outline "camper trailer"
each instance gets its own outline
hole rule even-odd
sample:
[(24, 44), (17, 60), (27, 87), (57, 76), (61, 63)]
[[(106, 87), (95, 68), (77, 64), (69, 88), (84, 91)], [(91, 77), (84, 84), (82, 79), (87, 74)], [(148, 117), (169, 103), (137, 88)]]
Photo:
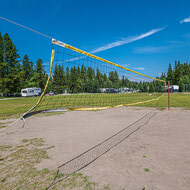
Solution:
[[(169, 87), (169, 91), (173, 93), (173, 92), (176, 93), (174, 92), (179, 92), (179, 86), (177, 85), (170, 85)], [(167, 87), (167, 93), (168, 91), (168, 85)]]
[(37, 96), (41, 95), (41, 89), (39, 88), (25, 88), (27, 89), (22, 89), (21, 92), (21, 96), (24, 97)]

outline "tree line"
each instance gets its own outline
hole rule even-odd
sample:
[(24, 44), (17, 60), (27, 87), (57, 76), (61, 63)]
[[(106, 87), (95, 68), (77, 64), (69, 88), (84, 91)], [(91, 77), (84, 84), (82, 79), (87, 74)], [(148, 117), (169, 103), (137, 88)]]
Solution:
[[(95, 69), (91, 67), (79, 66), (75, 66), (68, 68), (64, 68), (63, 65), (55, 65), (51, 79), (48, 87), (48, 91), (53, 91), (56, 93), (63, 93), (64, 89), (67, 89), (73, 93), (84, 93), (82, 92), (91, 93), (96, 93), (101, 92), (100, 88), (129, 88), (134, 90), (138, 90), (142, 92), (163, 92), (163, 83), (158, 81), (146, 82), (134, 82), (130, 81), (127, 77), (123, 76), (119, 76), (118, 71), (112, 71), (108, 73), (102, 73), (99, 69)], [(40, 58), (34, 63), (30, 60), (28, 54), (21, 58), (15, 45), (7, 33), (3, 37), (0, 32), (0, 93), (5, 96), (19, 94), (21, 89), (29, 87), (38, 87), (42, 89), (44, 88), (47, 80), (48, 75), (45, 71), (43, 64), (43, 62)], [(172, 84), (179, 85), (181, 91), (190, 90), (190, 64), (188, 63), (180, 64), (182, 63), (176, 61), (173, 69), (170, 63), (167, 74), (163, 73), (158, 79), (162, 79), (168, 81)]]
[(70, 68), (67, 67), (66, 69), (61, 65), (55, 65), (54, 71), (53, 72), (53, 76), (50, 81), (49, 88), (49, 89), (53, 90), (56, 94), (61, 93), (63, 93), (64, 89), (67, 89), (73, 93), (97, 93), (101, 92), (102, 87), (103, 88), (111, 88), (115, 89), (124, 88), (128, 88), (134, 90), (138, 90), (142, 92), (159, 92), (163, 91), (163, 82), (156, 81), (150, 82), (134, 82), (130, 81), (127, 77), (123, 76), (120, 79), (118, 72), (116, 71), (110, 71), (107, 76), (106, 72), (102, 74), (98, 68), (95, 69), (91, 67), (85, 67), (84, 65), (80, 66), (74, 66)]
[(22, 88), (31, 87), (39, 87), (43, 89), (45, 85), (47, 77), (47, 75), (44, 69), (43, 63), (42, 59), (38, 59), (35, 64), (30, 60), (28, 55), (23, 55), (25, 56), (21, 59), (15, 44), (13, 42), (7, 33), (3, 36), (2, 36), (0, 32), (0, 93), (4, 96), (19, 94)]
[(167, 76), (166, 80), (170, 82), (171, 85), (178, 85), (179, 87), (179, 91), (182, 92), (186, 91), (190, 91), (190, 64), (187, 62), (183, 64), (180, 63), (180, 61), (175, 61), (175, 64), (173, 68), (171, 64), (169, 64), (168, 73), (167, 71)]

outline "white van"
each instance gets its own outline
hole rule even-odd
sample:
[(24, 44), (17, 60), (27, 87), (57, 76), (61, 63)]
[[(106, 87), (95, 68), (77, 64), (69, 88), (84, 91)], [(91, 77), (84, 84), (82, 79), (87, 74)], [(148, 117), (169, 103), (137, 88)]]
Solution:
[(25, 88), (27, 89), (22, 89), (21, 91), (21, 95), (22, 97), (37, 96), (41, 95), (41, 89), (39, 88)]

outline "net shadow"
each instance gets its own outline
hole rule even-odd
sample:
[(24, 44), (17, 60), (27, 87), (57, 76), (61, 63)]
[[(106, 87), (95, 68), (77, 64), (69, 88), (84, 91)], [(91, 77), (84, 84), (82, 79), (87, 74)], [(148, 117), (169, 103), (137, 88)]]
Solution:
[(67, 162), (59, 166), (55, 177), (51, 184), (45, 189), (49, 189), (54, 185), (64, 180), (70, 176), (71, 174), (79, 171), (87, 166), (106, 153), (110, 150), (129, 137), (134, 133), (140, 129), (141, 127), (145, 126), (156, 113), (157, 112), (150, 112), (138, 120), (120, 131), (102, 142), (91, 148)]

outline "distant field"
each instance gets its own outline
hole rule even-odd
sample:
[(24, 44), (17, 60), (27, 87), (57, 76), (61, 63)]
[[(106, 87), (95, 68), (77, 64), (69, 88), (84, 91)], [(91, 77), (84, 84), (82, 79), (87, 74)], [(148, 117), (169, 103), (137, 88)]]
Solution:
[[(113, 106), (123, 104), (129, 104), (158, 98), (162, 94), (156, 93), (151, 94), (147, 93), (136, 93), (132, 94), (91, 94), (69, 95), (49, 96), (44, 98), (38, 110), (58, 108), (70, 107), (68, 108), (83, 107), (100, 107)], [(22, 98), (6, 100), (0, 100), (0, 119), (3, 119), (13, 117), (19, 117), (28, 110), (35, 105), (39, 98), (40, 97), (32, 97), (28, 98)], [(190, 94), (180, 93), (171, 94), (171, 107), (175, 107), (190, 108)], [(146, 103), (139, 104), (134, 106), (147, 107), (153, 107), (163, 109), (167, 106), (167, 94), (163, 95), (158, 101), (154, 101)]]

